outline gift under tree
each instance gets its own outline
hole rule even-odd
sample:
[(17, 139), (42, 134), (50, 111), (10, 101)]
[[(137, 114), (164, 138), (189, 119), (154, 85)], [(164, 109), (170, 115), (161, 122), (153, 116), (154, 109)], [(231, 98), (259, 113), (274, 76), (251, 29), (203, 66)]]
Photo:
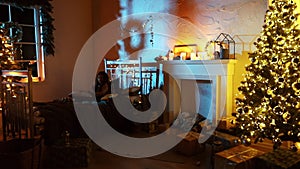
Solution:
[(254, 44), (257, 50), (249, 54), (250, 64), (246, 65), (246, 72), (238, 90), (240, 91), (240, 95), (236, 100), (236, 110), (233, 114), (236, 118), (236, 128), (242, 142), (247, 145), (268, 139), (272, 140), (275, 148), (279, 147), (283, 141), (299, 141), (300, 135), (300, 44), (300, 33), (297, 22), (296, 3), (292, 0), (273, 0), (266, 12), (264, 24), (260, 35)]

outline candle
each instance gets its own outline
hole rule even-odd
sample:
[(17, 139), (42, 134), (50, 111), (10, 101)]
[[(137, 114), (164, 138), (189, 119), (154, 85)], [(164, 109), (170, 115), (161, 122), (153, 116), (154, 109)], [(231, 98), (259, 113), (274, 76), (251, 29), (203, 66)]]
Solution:
[(170, 51), (168, 56), (168, 60), (173, 60), (174, 56), (174, 55), (173, 51)]
[(198, 60), (197, 55), (196, 57), (196, 53), (192, 52), (193, 53), (190, 53), (191, 60)]
[(180, 59), (182, 60), (186, 60), (186, 52), (181, 52), (180, 55)]

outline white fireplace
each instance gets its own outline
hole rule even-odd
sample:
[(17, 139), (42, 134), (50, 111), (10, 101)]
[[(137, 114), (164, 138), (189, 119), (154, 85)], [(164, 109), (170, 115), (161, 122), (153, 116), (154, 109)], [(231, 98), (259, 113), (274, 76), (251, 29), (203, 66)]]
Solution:
[(166, 88), (165, 90), (168, 100), (167, 109), (165, 114), (164, 121), (170, 122), (181, 112), (195, 112), (204, 116), (214, 124), (217, 125), (218, 121), (219, 120), (224, 117), (230, 117), (233, 110), (234, 101), (233, 90), (234, 67), (238, 60), (230, 59), (227, 60), (189, 60), (181, 61), (183, 60), (163, 61), (159, 62), (161, 71), (164, 71), (165, 77), (165, 84)]

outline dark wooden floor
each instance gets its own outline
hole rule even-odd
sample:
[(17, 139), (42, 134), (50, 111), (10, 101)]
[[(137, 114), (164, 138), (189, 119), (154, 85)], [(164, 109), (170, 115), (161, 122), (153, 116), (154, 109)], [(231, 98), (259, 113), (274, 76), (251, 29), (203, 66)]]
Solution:
[[(124, 169), (212, 169), (212, 147), (206, 143), (205, 146), (197, 154), (190, 156), (184, 155), (176, 150), (175, 148), (170, 150), (167, 152), (160, 155), (148, 158), (131, 158), (123, 157), (113, 154), (102, 149), (98, 147), (92, 152), (90, 160), (88, 167), (83, 169), (119, 169), (117, 168)], [(250, 147), (254, 148), (261, 151), (267, 152), (272, 150), (273, 145), (271, 141), (265, 140), (264, 142), (257, 144), (252, 144)], [(0, 131), (0, 140), (3, 140), (2, 135), (1, 129), (3, 128), (1, 124)], [(289, 148), (289, 143), (285, 143), (281, 146)], [(46, 167), (41, 167), (44, 169)], [(79, 167), (75, 169), (80, 169)]]
[(210, 152), (208, 148), (206, 150), (198, 154), (191, 156), (186, 156), (179, 153), (173, 150), (171, 150), (161, 155), (153, 157), (147, 158), (137, 159), (121, 157), (107, 152), (103, 150), (98, 150), (94, 153), (90, 164), (87, 169), (98, 169), (102, 168), (109, 169), (115, 169), (119, 168), (126, 169), (210, 169)]
[[(212, 157), (211, 159), (212, 154), (210, 145), (206, 145), (200, 152), (196, 154), (191, 156), (187, 156), (180, 153), (174, 149), (171, 150), (161, 155), (148, 158), (143, 158), (139, 159), (131, 158), (121, 157), (117, 155), (113, 154), (101, 149), (97, 149), (97, 150), (93, 152), (90, 164), (86, 169), (115, 169), (119, 168), (126, 169), (211, 169), (212, 167), (211, 163)], [(249, 146), (262, 151), (272, 151), (272, 141), (267, 141)], [(287, 146), (286, 144), (282, 146)]]

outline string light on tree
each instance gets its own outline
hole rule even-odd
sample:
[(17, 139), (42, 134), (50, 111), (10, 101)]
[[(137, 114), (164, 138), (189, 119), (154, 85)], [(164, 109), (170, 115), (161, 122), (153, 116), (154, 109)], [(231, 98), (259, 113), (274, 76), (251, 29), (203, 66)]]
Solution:
[(255, 52), (249, 53), (250, 64), (246, 66), (246, 73), (242, 82), (238, 89), (242, 97), (236, 98), (236, 103), (237, 111), (233, 114), (236, 118), (237, 131), (241, 138), (241, 142), (247, 145), (268, 139), (272, 140), (275, 148), (279, 147), (284, 140), (288, 140), (296, 142), (300, 140), (300, 106), (299, 102), (300, 98), (300, 31), (297, 27), (297, 18), (298, 14), (295, 12), (296, 4), (293, 0), (273, 0), (266, 13), (265, 20), (260, 37), (253, 43), (257, 48)]
[[(14, 42), (18, 41), (21, 39), (22, 33), (21, 28), (16, 25), (16, 24), (9, 22), (7, 23), (1, 23), (0, 26), (0, 70), (6, 70), (17, 69), (20, 67), (19, 66), (15, 61), (16, 56), (17, 58), (17, 48), (14, 47)], [(13, 35), (11, 35), (11, 29), (14, 29)]]

